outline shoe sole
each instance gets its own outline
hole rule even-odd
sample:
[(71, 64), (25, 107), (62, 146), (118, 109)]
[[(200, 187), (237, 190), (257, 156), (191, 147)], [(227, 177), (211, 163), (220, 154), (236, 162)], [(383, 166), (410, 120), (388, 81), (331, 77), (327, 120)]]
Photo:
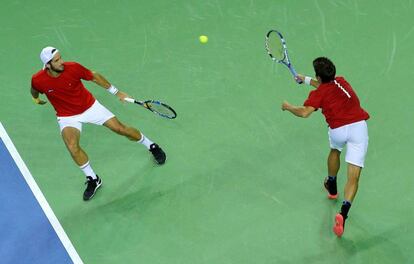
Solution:
[(98, 185), (97, 183), (97, 186), (94, 191), (95, 192), (91, 195), (92, 196), (87, 199), (86, 200), (84, 196), (84, 201), (86, 201), (91, 200), (94, 196), (97, 190), (101, 187), (102, 183), (102, 179)]
[(166, 155), (162, 161), (158, 161), (153, 155), (153, 158), (156, 164), (160, 165), (164, 164), (166, 160)]
[(339, 237), (341, 237), (344, 231), (344, 225), (343, 227), (344, 221), (343, 216), (341, 214), (337, 214), (335, 217), (335, 224), (333, 228), (333, 232)]
[(329, 197), (327, 198), (333, 200), (337, 199), (338, 195), (339, 194), (333, 195), (332, 195), (328, 193), (327, 197)]

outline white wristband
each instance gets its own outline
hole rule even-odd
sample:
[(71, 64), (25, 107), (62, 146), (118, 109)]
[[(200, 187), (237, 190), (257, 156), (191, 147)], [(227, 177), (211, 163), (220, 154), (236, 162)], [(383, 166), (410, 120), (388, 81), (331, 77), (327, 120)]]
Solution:
[(119, 90), (115, 87), (112, 85), (107, 89), (108, 92), (114, 95), (118, 93)]
[(305, 84), (310, 85), (311, 85), (311, 82), (312, 78), (307, 76), (306, 76), (304, 80)]

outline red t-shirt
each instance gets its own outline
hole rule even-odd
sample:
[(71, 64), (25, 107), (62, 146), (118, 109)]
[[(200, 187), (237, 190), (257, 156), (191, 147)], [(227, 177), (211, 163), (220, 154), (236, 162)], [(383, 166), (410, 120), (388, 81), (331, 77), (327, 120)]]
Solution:
[(349, 83), (342, 77), (336, 77), (335, 80), (328, 83), (322, 83), (314, 90), (310, 92), (308, 97), (303, 106), (310, 106), (316, 109), (321, 108), (323, 116), (324, 115), (329, 126), (332, 129), (356, 122), (369, 119), (369, 115), (360, 105), (359, 99)]
[(48, 99), (55, 109), (57, 116), (71, 116), (83, 113), (87, 109), (92, 106), (96, 99), (93, 96), (84, 86), (81, 79), (89, 81), (93, 79), (93, 73), (82, 65), (75, 62), (64, 62), (64, 69), (58, 77), (53, 77), (48, 74), (46, 69), (41, 70), (32, 76), (32, 80), (31, 82), (33, 89), (45, 94)]

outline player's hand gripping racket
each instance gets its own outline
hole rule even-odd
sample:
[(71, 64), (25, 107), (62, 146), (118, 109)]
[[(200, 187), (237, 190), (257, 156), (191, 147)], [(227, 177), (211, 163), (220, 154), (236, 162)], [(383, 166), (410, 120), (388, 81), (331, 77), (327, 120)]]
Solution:
[(265, 47), (268, 53), (272, 60), (282, 64), (286, 66), (290, 71), (294, 77), (297, 83), (301, 84), (302, 82), (298, 76), (298, 75), (290, 61), (288, 55), (287, 49), (286, 42), (281, 33), (276, 30), (271, 30), (266, 34), (265, 41)]
[(177, 115), (174, 109), (166, 104), (159, 101), (151, 100), (142, 101), (138, 101), (132, 98), (125, 98), (125, 101), (137, 104), (164, 118), (173, 119), (177, 117)]

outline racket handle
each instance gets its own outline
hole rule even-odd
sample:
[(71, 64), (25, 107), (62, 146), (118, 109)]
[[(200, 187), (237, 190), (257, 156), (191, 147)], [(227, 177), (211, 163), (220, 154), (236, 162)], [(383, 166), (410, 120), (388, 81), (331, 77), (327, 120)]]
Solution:
[(289, 68), (291, 72), (294, 77), (295, 81), (299, 84), (301, 84), (304, 82), (298, 78), (298, 74), (297, 73), (293, 67), (294, 66), (289, 66)]
[(124, 99), (126, 101), (132, 103), (133, 103), (136, 101), (132, 98), (128, 98), (128, 97)]
[(296, 76), (295, 75), (295, 80), (298, 84), (302, 84), (304, 82)]

